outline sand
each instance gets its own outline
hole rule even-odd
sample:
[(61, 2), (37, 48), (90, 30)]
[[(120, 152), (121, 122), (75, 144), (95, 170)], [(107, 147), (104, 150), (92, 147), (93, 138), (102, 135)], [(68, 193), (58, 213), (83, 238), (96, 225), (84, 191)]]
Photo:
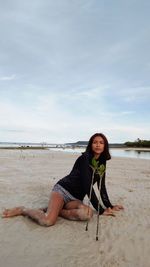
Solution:
[[(89, 231), (85, 232), (85, 222), (70, 221), (59, 217), (56, 225), (46, 228), (38, 225), (32, 221), (25, 217), (17, 217), (4, 219), (0, 218), (0, 267), (29, 267), (33, 266), (40, 267), (121, 267), (150, 267), (150, 261), (150, 161), (141, 159), (114, 158), (107, 164), (107, 188), (112, 204), (121, 204), (125, 207), (124, 211), (117, 212), (115, 217), (100, 216), (100, 224), (99, 241), (95, 241), (96, 229), (96, 211), (89, 224)], [(60, 152), (55, 152), (48, 150), (28, 150), (24, 151), (16, 150), (0, 150), (0, 210), (2, 213), (3, 208), (21, 205), (28, 207), (37, 208), (46, 206), (49, 198), (50, 190), (56, 181), (66, 175), (70, 171), (75, 160), (80, 155)]]

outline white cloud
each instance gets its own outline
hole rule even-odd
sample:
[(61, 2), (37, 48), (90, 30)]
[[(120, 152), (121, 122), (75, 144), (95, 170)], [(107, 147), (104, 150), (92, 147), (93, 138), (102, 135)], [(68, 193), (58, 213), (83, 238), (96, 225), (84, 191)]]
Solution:
[(124, 4), (112, 3), (108, 6), (99, 1), (63, 1), (44, 1), (39, 0), (35, 7), (35, 0), (31, 3), (14, 1), (13, 5), (8, 8), (7, 3), (3, 4), (1, 9), (0, 24), (1, 37), (0, 50), (0, 68), (4, 70), (0, 77), (1, 86), (0, 93), (0, 138), (33, 141), (44, 140), (62, 142), (88, 139), (93, 132), (100, 131), (106, 133), (116, 141), (147, 136), (149, 132), (148, 123), (149, 115), (147, 106), (150, 98), (149, 67), (149, 23), (148, 25), (149, 14), (144, 2), (142, 8), (137, 4), (136, 11), (133, 3), (129, 0)]
[(16, 75), (15, 74), (11, 74), (13, 75), (0, 77), (0, 81), (8, 81), (15, 80), (16, 79)]
[(109, 97), (109, 93), (111, 97), (118, 100), (119, 101), (123, 103), (131, 103), (135, 104), (137, 103), (141, 103), (145, 101), (146, 102), (149, 100), (150, 96), (150, 86), (144, 86), (136, 85), (131, 87), (130, 85), (126, 86), (125, 85), (121, 86), (121, 84), (119, 84), (115, 87), (114, 83), (113, 85), (109, 87), (110, 89), (109, 91), (108, 89), (108, 94), (107, 94)]
[(141, 87), (140, 86), (138, 87), (127, 88), (125, 89), (119, 91), (121, 92), (119, 92), (122, 97), (124, 97), (124, 100), (127, 102), (141, 102), (149, 99), (150, 97), (150, 89), (149, 85), (148, 87), (143, 87), (145, 86)]
[[(141, 138), (148, 135), (149, 130), (146, 124), (134, 123), (130, 121), (130, 116), (135, 114), (135, 110), (123, 110), (119, 112), (109, 112), (103, 102), (103, 91), (98, 88), (90, 89), (75, 93), (75, 92), (70, 95), (66, 93), (46, 93), (42, 95), (40, 91), (38, 95), (32, 93), (26, 94), (27, 99), (25, 103), (15, 103), (10, 100), (12, 99), (1, 99), (0, 108), (0, 127), (2, 130), (0, 135), (1, 139), (6, 138), (13, 141), (34, 141), (41, 142), (43, 141), (64, 143), (65, 142), (80, 140), (86, 140), (95, 132), (104, 132), (104, 134), (108, 135), (111, 141), (127, 141), (127, 137), (135, 139), (139, 136)], [(91, 97), (94, 93), (94, 104), (92, 104)], [(98, 99), (97, 105), (95, 104), (97, 97)], [(28, 99), (32, 98), (29, 104)], [(75, 112), (76, 108), (79, 112)]]
[(105, 86), (101, 87), (103, 86), (100, 87), (99, 85), (99, 87), (86, 89), (87, 90), (82, 90), (79, 92), (75, 93), (75, 96), (80, 97), (78, 98), (85, 97), (89, 99), (90, 97), (90, 99), (93, 98), (102, 97), (104, 94), (105, 89), (107, 89), (107, 87)]

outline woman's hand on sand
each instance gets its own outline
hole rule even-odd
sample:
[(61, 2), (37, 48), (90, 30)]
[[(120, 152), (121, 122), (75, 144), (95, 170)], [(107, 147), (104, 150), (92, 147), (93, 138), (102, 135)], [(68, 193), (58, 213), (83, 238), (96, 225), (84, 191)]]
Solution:
[(104, 210), (103, 215), (108, 216), (115, 216), (115, 215), (112, 209), (111, 208), (107, 208), (106, 210), (105, 208), (105, 212)]
[(112, 209), (114, 211), (119, 211), (124, 209), (125, 208), (121, 205), (114, 205)]

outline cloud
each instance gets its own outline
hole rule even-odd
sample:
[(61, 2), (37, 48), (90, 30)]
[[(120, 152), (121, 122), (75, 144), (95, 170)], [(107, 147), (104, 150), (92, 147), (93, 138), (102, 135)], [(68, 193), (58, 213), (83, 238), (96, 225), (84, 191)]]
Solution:
[(84, 97), (88, 99), (101, 97), (102, 96), (105, 94), (103, 93), (107, 87), (105, 86), (100, 86), (95, 88), (90, 88), (84, 89), (76, 93), (75, 92), (74, 90), (74, 92), (77, 98), (78, 96), (79, 98)]
[(1, 33), (0, 54), (0, 67), (3, 71), (0, 75), (1, 88), (0, 95), (0, 138), (38, 141), (42, 139), (49, 140), (66, 141), (79, 139), (87, 139), (96, 131), (104, 131), (111, 137), (120, 140), (137, 137), (148, 136), (149, 128), (147, 128), (149, 113), (150, 85), (149, 80), (149, 39), (149, 15), (145, 0), (142, 5), (137, 4), (135, 8), (134, 2), (128, 0), (123, 3), (115, 3), (110, 1), (109, 5), (101, 1), (80, 0), (74, 1), (44, 1), (38, 0), (31, 3), (15, 1), (8, 7), (7, 3), (3, 3), (0, 12), (0, 29)]
[(11, 74), (13, 75), (0, 77), (0, 81), (11, 81), (16, 79), (16, 75), (15, 74)]
[(116, 137), (120, 140), (126, 140), (128, 135), (134, 139), (147, 135), (147, 124), (134, 119), (134, 127), (133, 124), (133, 120), (136, 113), (135, 109), (122, 109), (118, 111), (108, 109), (107, 99), (105, 99), (105, 92), (106, 88), (101, 87), (97, 88), (83, 89), (79, 91), (72, 90), (70, 94), (66, 92), (49, 92), (43, 89), (37, 92), (32, 85), (29, 92), (28, 90), (21, 92), (20, 100), (15, 101), (11, 98), (5, 96), (5, 99), (1, 99), (0, 108), (0, 128), (7, 133), (7, 139), (15, 138), (18, 131), (18, 137), (20, 141), (37, 141), (62, 142), (81, 140), (81, 139), (86, 140), (95, 132), (103, 132), (110, 137), (113, 142), (112, 136), (117, 142)]
[(145, 86), (147, 87), (141, 86), (136, 86), (138, 87), (133, 87), (125, 88), (121, 90), (120, 90), (118, 94), (123, 97), (124, 101), (129, 102), (142, 102), (149, 99), (150, 97), (150, 86)]

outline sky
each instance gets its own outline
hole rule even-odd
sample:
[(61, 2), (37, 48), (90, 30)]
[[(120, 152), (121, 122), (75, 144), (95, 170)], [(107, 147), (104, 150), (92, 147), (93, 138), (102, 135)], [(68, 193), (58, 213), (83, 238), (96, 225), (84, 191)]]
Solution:
[(24, 1), (16, 0), (0, 0), (0, 133), (0, 142), (39, 142), (58, 143), (75, 142), (81, 140), (88, 140), (95, 132), (101, 132), (107, 136), (109, 142), (113, 143), (118, 142), (134, 141), (138, 138), (143, 139), (150, 139), (150, 18), (149, 14), (150, 4), (149, 0), (54, 0), (28, 0)]

